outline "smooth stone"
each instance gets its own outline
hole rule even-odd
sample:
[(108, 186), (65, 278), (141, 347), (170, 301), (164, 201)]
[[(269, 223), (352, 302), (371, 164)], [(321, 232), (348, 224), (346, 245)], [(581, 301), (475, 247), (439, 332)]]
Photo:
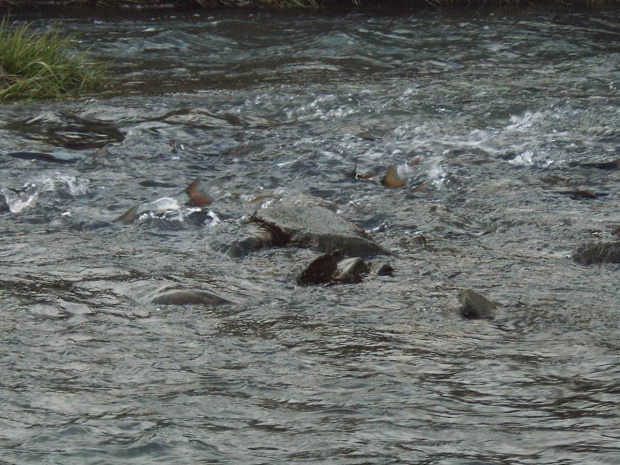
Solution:
[(362, 279), (363, 275), (367, 274), (369, 270), (369, 266), (359, 257), (355, 257), (342, 260), (337, 264), (337, 268), (332, 278), (333, 281), (344, 283), (359, 283)]
[(459, 291), (458, 298), (461, 304), (460, 313), (462, 317), (470, 319), (493, 319), (495, 316), (496, 304), (490, 301), (485, 297), (474, 291), (468, 289)]
[(210, 292), (198, 290), (174, 290), (165, 293), (153, 299), (152, 303), (156, 305), (205, 305), (214, 306), (231, 302)]
[(298, 275), (296, 280), (298, 285), (312, 285), (329, 283), (336, 272), (338, 267), (338, 263), (343, 259), (343, 254), (341, 250), (335, 250), (332, 252), (326, 253), (314, 258), (302, 272)]
[(577, 262), (585, 265), (611, 263), (620, 263), (620, 241), (614, 241), (610, 242), (585, 243), (579, 246), (572, 255), (572, 259)]
[(372, 240), (364, 230), (330, 210), (322, 206), (306, 202), (283, 202), (268, 208), (257, 210), (250, 220), (250, 222), (264, 225), (271, 232), (273, 240), (273, 245), (291, 245), (316, 249), (323, 252), (328, 252), (338, 249), (346, 255), (353, 256), (361, 256), (379, 254), (390, 254), (387, 250)]

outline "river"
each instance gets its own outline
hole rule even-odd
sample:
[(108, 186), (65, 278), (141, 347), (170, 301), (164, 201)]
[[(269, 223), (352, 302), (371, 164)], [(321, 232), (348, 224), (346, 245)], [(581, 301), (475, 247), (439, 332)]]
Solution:
[[(59, 30), (80, 33), (74, 48), (108, 64), (113, 83), (102, 95), (44, 103), (0, 104), (0, 464), (293, 464), (620, 464), (620, 394), (619, 265), (582, 266), (569, 257), (582, 242), (609, 239), (620, 223), (620, 172), (578, 165), (620, 159), (620, 12), (476, 11), (381, 13), (303, 13), (225, 10), (55, 17)], [(358, 284), (300, 287), (294, 277), (317, 252), (308, 249), (267, 248), (233, 259), (222, 252), (246, 226), (244, 222), (260, 206), (303, 194), (336, 202), (339, 214), (364, 228), (377, 242), (392, 251), (393, 276), (369, 276)], [(115, 220), (132, 207), (177, 194), (198, 177), (213, 202), (206, 208), (178, 206), (159, 212), (145, 212), (128, 224)], [(178, 288), (211, 291), (233, 302), (226, 305), (155, 306), (152, 296)], [(459, 315), (459, 290), (473, 289), (499, 304), (495, 320), (466, 320)], [(392, 164), (407, 185), (388, 189), (378, 182)], [(34, 13), (26, 19), (42, 30), (54, 21)]]

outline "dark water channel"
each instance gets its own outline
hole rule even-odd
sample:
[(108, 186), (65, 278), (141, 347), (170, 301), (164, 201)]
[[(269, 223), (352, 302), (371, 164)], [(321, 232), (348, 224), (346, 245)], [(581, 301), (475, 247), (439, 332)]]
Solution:
[[(116, 83), (104, 95), (62, 103), (0, 104), (0, 464), (240, 463), (429, 464), (620, 464), (619, 265), (581, 266), (568, 258), (578, 243), (607, 239), (620, 224), (620, 172), (575, 165), (620, 159), (620, 13), (415, 13), (403, 15), (302, 15), (224, 12), (115, 18), (62, 18), (61, 29), (82, 33), (77, 48), (108, 62)], [(299, 287), (294, 277), (317, 252), (293, 248), (268, 248), (234, 259), (222, 253), (244, 231), (246, 218), (262, 205), (305, 194), (336, 202), (340, 214), (365, 228), (375, 240), (392, 251), (393, 276), (367, 277), (361, 284)], [(232, 301), (229, 305), (155, 306), (152, 298), (171, 288), (210, 291)], [(458, 292), (470, 287), (500, 304), (495, 320), (463, 320), (458, 313)], [(158, 210), (150, 202), (178, 194), (197, 177), (214, 200), (206, 209), (173, 202)], [(407, 186), (388, 190), (377, 181), (394, 164)], [(131, 224), (113, 221), (130, 208), (147, 203)], [(351, 174), (356, 159), (358, 172), (376, 174), (374, 179), (355, 179)], [(40, 28), (50, 21), (35, 18)]]

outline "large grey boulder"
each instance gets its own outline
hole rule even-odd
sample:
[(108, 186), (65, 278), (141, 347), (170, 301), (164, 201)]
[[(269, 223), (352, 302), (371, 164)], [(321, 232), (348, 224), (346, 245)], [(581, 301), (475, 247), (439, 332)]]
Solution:
[(271, 234), (271, 244), (281, 246), (290, 245), (315, 249), (324, 252), (329, 252), (339, 249), (344, 255), (353, 256), (362, 256), (380, 254), (389, 254), (389, 251), (378, 244), (361, 228), (324, 206), (314, 203), (289, 201), (281, 203), (256, 211), (249, 221), (261, 225)]

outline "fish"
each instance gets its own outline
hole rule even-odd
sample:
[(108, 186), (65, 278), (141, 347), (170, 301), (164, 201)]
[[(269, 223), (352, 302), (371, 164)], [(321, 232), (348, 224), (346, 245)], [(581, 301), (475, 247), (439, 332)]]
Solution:
[(120, 216), (117, 221), (127, 224), (131, 223), (143, 214), (148, 213), (155, 215), (160, 215), (172, 211), (180, 211), (183, 207), (198, 208), (209, 205), (213, 200), (201, 190), (201, 183), (199, 177), (193, 181), (181, 192), (171, 197), (164, 197), (132, 207)]
[(356, 158), (354, 161), (354, 167), (352, 173), (351, 173), (353, 178), (357, 180), (372, 180), (375, 176), (371, 173), (359, 173), (357, 170), (358, 161)]
[(390, 188), (399, 188), (405, 186), (405, 181), (399, 176), (395, 165), (391, 165), (388, 169), (386, 175), (382, 178), (381, 183), (384, 186)]
[(600, 197), (604, 197), (609, 195), (608, 193), (600, 192), (595, 192), (591, 190), (581, 189), (575, 189), (573, 190), (562, 190), (550, 191), (556, 194), (565, 195), (569, 196), (572, 200), (592, 199), (596, 199)]
[(615, 170), (620, 169), (620, 159), (618, 159), (611, 161), (607, 162), (589, 163), (582, 163), (577, 166), (592, 168), (596, 168), (606, 170)]
[(61, 164), (69, 164), (84, 160), (85, 158), (83, 155), (75, 153), (61, 152), (46, 153), (40, 152), (23, 152), (10, 152), (5, 155), (15, 158), (31, 161), (38, 161)]

